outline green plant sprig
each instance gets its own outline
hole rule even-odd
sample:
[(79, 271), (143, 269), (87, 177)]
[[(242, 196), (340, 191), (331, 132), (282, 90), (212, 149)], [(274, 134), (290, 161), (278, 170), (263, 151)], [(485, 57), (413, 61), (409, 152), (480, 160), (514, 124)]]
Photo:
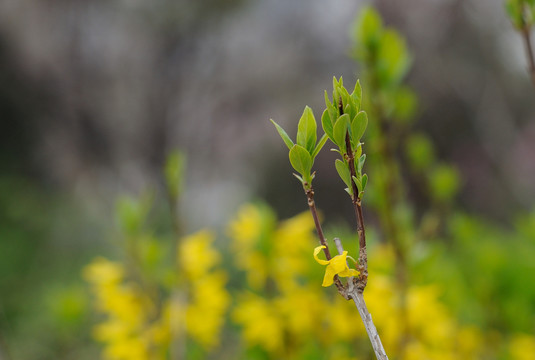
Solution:
[(306, 105), (298, 124), (298, 129), (296, 139), (296, 143), (293, 142), (284, 129), (271, 119), (270, 120), (275, 126), (279, 134), (289, 149), (289, 157), (291, 165), (300, 175), (294, 174), (306, 190), (312, 188), (312, 181), (316, 175), (311, 171), (316, 157), (327, 141), (327, 136), (324, 134), (317, 143), (317, 124), (312, 109)]
[(505, 8), (513, 25), (518, 32), (520, 32), (523, 38), (528, 60), (529, 73), (530, 73), (533, 84), (535, 87), (535, 57), (531, 41), (531, 33), (532, 29), (535, 24), (535, 0), (506, 0), (505, 4)]
[(331, 101), (325, 91), (325, 102), (327, 108), (322, 115), (322, 125), (325, 132), (338, 148), (333, 150), (339, 153), (342, 158), (335, 161), (335, 167), (341, 179), (347, 186), (346, 190), (350, 196), (353, 204), (357, 226), (357, 231), (359, 239), (359, 254), (358, 269), (360, 273), (357, 283), (357, 289), (362, 292), (367, 284), (368, 275), (366, 241), (361, 200), (369, 178), (362, 170), (367, 156), (363, 152), (363, 145), (361, 139), (368, 125), (368, 117), (366, 112), (361, 110), (362, 94), (362, 89), (358, 79), (351, 95), (343, 85), (343, 80), (341, 76), (340, 79), (333, 78), (333, 96)]
[[(299, 122), (296, 145), (284, 130), (271, 119), (279, 134), (289, 149), (289, 157), (291, 165), (300, 175), (294, 174), (302, 183), (322, 248), (328, 263), (332, 258), (319, 221), (314, 199), (312, 184), (315, 175), (312, 171), (312, 166), (315, 158), (323, 147), (328, 138), (339, 148), (333, 150), (340, 154), (342, 158), (335, 161), (335, 167), (342, 180), (347, 186), (346, 190), (351, 197), (355, 212), (359, 240), (358, 277), (350, 276), (346, 285), (342, 284), (338, 274), (345, 277), (340, 270), (334, 274), (333, 282), (342, 296), (347, 300), (352, 299), (358, 310), (378, 360), (388, 360), (387, 356), (364, 300), (363, 293), (368, 279), (366, 241), (361, 201), (368, 179), (367, 175), (362, 172), (366, 156), (362, 150), (363, 145), (361, 139), (368, 125), (367, 113), (361, 110), (362, 90), (358, 80), (351, 95), (343, 85), (343, 78), (338, 79), (333, 78), (333, 96), (331, 101), (325, 91), (326, 108), (322, 115), (322, 126), (325, 133), (317, 143), (317, 125), (311, 109), (306, 107)], [(334, 240), (340, 257), (347, 255), (339, 239)], [(315, 250), (314, 256), (318, 255)]]
[[(328, 139), (326, 133), (317, 142), (317, 123), (311, 108), (306, 106), (300, 119), (298, 125), (298, 129), (295, 144), (291, 139), (284, 129), (271, 119), (269, 120), (273, 123), (284, 142), (289, 149), (289, 159), (292, 166), (299, 174), (293, 174), (302, 184), (305, 193), (307, 197), (307, 202), (313, 218), (320, 244), (324, 246), (323, 251), (327, 260), (332, 258), (320, 221), (314, 198), (314, 191), (312, 186), (312, 182), (316, 173), (311, 171), (315, 159), (325, 144)], [(335, 276), (334, 283), (341, 294), (346, 297), (344, 287), (339, 278)]]

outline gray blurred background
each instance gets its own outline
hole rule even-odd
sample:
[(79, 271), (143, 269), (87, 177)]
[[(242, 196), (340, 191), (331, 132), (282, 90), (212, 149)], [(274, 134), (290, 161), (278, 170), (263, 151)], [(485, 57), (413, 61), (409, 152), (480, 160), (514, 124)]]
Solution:
[[(196, 226), (219, 221), (223, 211), (253, 197), (265, 198), (288, 215), (300, 207), (273, 197), (279, 192), (283, 199), (301, 199), (294, 189), (284, 149), (267, 119), (274, 118), (292, 133), (305, 104), (312, 106), (318, 118), (323, 106), (323, 89), (330, 89), (332, 76), (344, 76), (350, 84), (359, 76), (359, 69), (347, 55), (350, 44), (349, 28), (363, 2), (357, 1), (217, 1), (26, 1), (4, 0), (0, 2), (0, 93), (1, 138), (3, 171), (21, 173), (48, 187), (66, 192), (94, 207), (122, 192), (135, 192), (161, 179), (162, 163), (170, 149), (181, 148), (189, 157), (187, 216)], [(465, 178), (461, 202), (466, 208), (503, 219), (514, 209), (531, 207), (535, 194), (535, 151), (534, 90), (529, 84), (521, 39), (511, 28), (500, 0), (375, 1), (387, 24), (403, 32), (415, 59), (408, 81), (421, 98), (417, 126), (432, 135), (440, 157), (456, 164)]]

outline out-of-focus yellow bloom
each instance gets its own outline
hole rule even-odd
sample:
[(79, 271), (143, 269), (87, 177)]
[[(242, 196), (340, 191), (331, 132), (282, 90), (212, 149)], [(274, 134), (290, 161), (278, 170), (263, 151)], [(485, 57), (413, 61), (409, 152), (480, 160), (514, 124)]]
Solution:
[(243, 326), (243, 336), (250, 346), (258, 345), (271, 352), (277, 352), (281, 351), (283, 344), (283, 334), (284, 330), (283, 321), (274, 307), (264, 298), (248, 293), (242, 297), (239, 302), (240, 306), (236, 307), (232, 315), (235, 322)]
[(322, 305), (324, 306), (323, 315), (325, 319), (326, 328), (325, 329), (327, 333), (324, 337), (330, 337), (334, 341), (350, 341), (354, 342), (357, 338), (367, 336), (359, 314), (357, 312), (353, 303), (346, 300), (339, 296), (337, 296), (330, 302), (323, 302)]
[(83, 271), (83, 275), (86, 280), (93, 285), (100, 285), (104, 286), (109, 285), (114, 285), (122, 281), (124, 274), (124, 269), (122, 264), (111, 261), (102, 257), (98, 257), (85, 267)]
[(215, 272), (206, 275), (201, 279), (192, 284), (192, 299), (186, 311), (186, 328), (188, 333), (201, 344), (207, 348), (211, 348), (219, 343), (219, 331), (224, 322), (224, 316), (230, 301), (230, 297), (225, 289), (226, 281), (226, 275), (222, 272)]
[(251, 243), (255, 241), (260, 237), (262, 230), (262, 215), (261, 211), (258, 207), (251, 204), (246, 204), (240, 208), (235, 220), (231, 221), (228, 228), (229, 236), (237, 242), (237, 246), (243, 246)]
[(296, 280), (307, 275), (312, 267), (309, 257), (309, 252), (310, 244), (314, 243), (315, 239), (312, 230), (314, 226), (312, 219), (309, 213), (302, 213), (281, 223), (281, 224), (274, 233), (271, 241), (273, 244), (274, 253), (272, 256), (272, 275), (280, 289), (286, 291), (294, 287)]
[(341, 255), (337, 255), (329, 260), (323, 260), (318, 258), (318, 255), (321, 250), (325, 248), (325, 246), (319, 246), (314, 249), (314, 258), (319, 264), (323, 265), (327, 265), (322, 285), (323, 287), (327, 287), (333, 284), (333, 279), (335, 275), (342, 277), (347, 277), (360, 275), (358, 271), (354, 269), (350, 269), (347, 264), (347, 256), (348, 252), (344, 251)]
[(189, 279), (196, 279), (202, 276), (209, 271), (209, 269), (218, 263), (220, 259), (220, 254), (211, 246), (215, 238), (214, 234), (209, 231), (203, 230), (188, 236), (187, 236), (182, 239), (178, 248), (178, 260), (179, 264)]
[(150, 358), (148, 348), (148, 344), (140, 338), (132, 337), (133, 338), (124, 339), (123, 341), (111, 343), (104, 351), (104, 355), (106, 359), (115, 360), (149, 360)]
[(273, 300), (273, 307), (284, 321), (284, 325), (289, 333), (296, 338), (304, 339), (309, 338), (312, 333), (322, 327), (321, 321), (319, 321), (324, 310), (321, 293), (310, 287), (300, 286), (284, 292), (279, 296)]
[(509, 351), (511, 360), (528, 360), (533, 359), (535, 352), (535, 337), (531, 335), (523, 334), (518, 334), (513, 336), (509, 344)]

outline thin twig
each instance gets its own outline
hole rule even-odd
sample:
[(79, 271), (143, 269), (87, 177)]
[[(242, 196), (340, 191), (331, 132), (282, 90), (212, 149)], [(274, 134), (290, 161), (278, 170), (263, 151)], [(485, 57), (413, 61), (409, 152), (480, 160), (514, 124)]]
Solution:
[[(388, 360), (387, 356), (376, 328), (373, 322), (372, 317), (368, 310), (363, 296), (363, 292), (359, 291), (358, 287), (353, 287), (353, 279), (351, 276), (348, 281), (349, 287), (347, 295), (354, 301), (362, 320), (368, 335), (377, 359), (380, 360)], [(339, 238), (335, 238), (334, 240), (338, 253), (341, 254), (345, 251)]]
[[(367, 285), (368, 273), (366, 239), (363, 218), (361, 202), (358, 189), (352, 178), (357, 176), (354, 161), (354, 153), (351, 144), (350, 136), (348, 131), (345, 138), (346, 150), (346, 155), (350, 170), (352, 191), (353, 193), (352, 199), (357, 225), (357, 231), (359, 239), (359, 255), (358, 260), (359, 280), (357, 286), (358, 289), (361, 293)], [(343, 115), (343, 106), (342, 99), (340, 97), (338, 107), (340, 115)]]
[[(323, 251), (327, 260), (329, 260), (332, 258), (330, 253), (329, 248), (324, 235), (319, 218), (314, 199), (314, 192), (312, 188), (309, 184), (305, 183), (304, 186), (304, 190), (307, 197), (307, 202), (312, 215), (317, 233), (319, 239), (320, 245), (324, 246)], [(334, 278), (334, 283), (340, 293), (347, 299), (347, 295), (344, 287), (337, 274)]]
[(525, 25), (521, 32), (523, 36), (525, 46), (528, 59), (529, 66), (529, 70), (534, 87), (535, 85), (535, 57), (533, 51), (532, 45), (531, 44), (531, 40), (530, 27), (526, 26)]

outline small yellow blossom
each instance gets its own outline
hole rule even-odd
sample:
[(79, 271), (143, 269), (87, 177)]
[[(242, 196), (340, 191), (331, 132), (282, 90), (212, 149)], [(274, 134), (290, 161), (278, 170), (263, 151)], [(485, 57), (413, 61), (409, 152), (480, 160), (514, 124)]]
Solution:
[(179, 263), (189, 279), (198, 279), (205, 275), (214, 266), (219, 263), (220, 255), (212, 246), (216, 236), (211, 232), (206, 230), (201, 230), (201, 231), (185, 237), (181, 241), (178, 250), (177, 259)]
[(242, 335), (249, 345), (253, 346), (257, 345), (266, 350), (273, 353), (279, 352), (284, 347), (284, 322), (276, 308), (272, 306), (271, 302), (262, 297), (251, 293), (249, 293), (242, 296), (238, 303), (240, 304), (235, 309), (232, 315), (234, 321), (243, 327)]
[(531, 335), (523, 334), (514, 335), (510, 342), (509, 347), (510, 359), (515, 360), (526, 360), (531, 359), (535, 352), (535, 337)]
[(354, 269), (350, 269), (347, 264), (347, 251), (345, 251), (340, 255), (338, 255), (329, 260), (322, 260), (318, 258), (318, 255), (321, 250), (325, 248), (325, 246), (319, 246), (314, 249), (314, 258), (319, 264), (323, 265), (327, 265), (325, 274), (322, 285), (323, 287), (327, 287), (333, 284), (333, 279), (335, 275), (342, 277), (356, 276), (360, 273)]
[(260, 236), (262, 232), (263, 222), (261, 210), (256, 205), (248, 204), (241, 207), (235, 219), (229, 224), (228, 229), (229, 236), (234, 240), (239, 247), (248, 245), (255, 242)]
[(123, 265), (119, 263), (111, 261), (107, 259), (102, 257), (98, 257), (92, 261), (92, 263), (86, 266), (83, 271), (83, 275), (86, 280), (92, 284), (98, 286), (115, 285), (122, 281), (124, 273)]

